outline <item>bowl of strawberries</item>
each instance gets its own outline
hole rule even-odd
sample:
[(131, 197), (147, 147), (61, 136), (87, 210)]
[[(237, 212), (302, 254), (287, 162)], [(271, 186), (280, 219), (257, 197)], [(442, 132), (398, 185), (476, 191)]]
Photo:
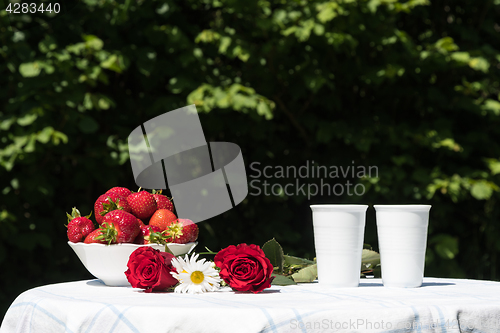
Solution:
[[(80, 260), (89, 272), (108, 286), (130, 286), (125, 274), (130, 254), (139, 247), (144, 246), (150, 246), (161, 251), (165, 251), (165, 245), (159, 244), (151, 244), (143, 245), (128, 243), (110, 244), (112, 245), (93, 243), (89, 243), (78, 242), (80, 243), (67, 242), (75, 252)], [(172, 253), (180, 255), (190, 252), (196, 246), (196, 242), (184, 244), (177, 244), (173, 243), (167, 244)]]
[(124, 187), (114, 187), (99, 197), (94, 204), (95, 223), (91, 219), (91, 214), (83, 217), (76, 207), (67, 215), (68, 219), (67, 229), (68, 243), (89, 272), (109, 286), (130, 286), (125, 274), (130, 254), (138, 248), (144, 246), (149, 246), (161, 251), (168, 251), (177, 256), (190, 253), (195, 248), (199, 230), (197, 225), (188, 219), (179, 219), (173, 211), (174, 207), (172, 201), (167, 197), (155, 191), (151, 192), (141, 190), (135, 193)]

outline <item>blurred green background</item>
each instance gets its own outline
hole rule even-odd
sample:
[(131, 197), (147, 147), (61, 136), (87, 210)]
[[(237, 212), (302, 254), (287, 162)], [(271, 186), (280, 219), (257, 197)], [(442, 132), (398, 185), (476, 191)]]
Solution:
[[(297, 182), (292, 178), (265, 178), (250, 168), (250, 163), (261, 162), (260, 166), (304, 166), (307, 162), (327, 166), (377, 166), (378, 173), (370, 177), (300, 178), (301, 184), (364, 184), (363, 195), (293, 195), (249, 195), (240, 206), (200, 224), (199, 250), (206, 246), (215, 251), (230, 244), (247, 243), (261, 244), (275, 236), (288, 254), (314, 258), (310, 203), (351, 203), (378, 204), (415, 203), (432, 204), (425, 276), (500, 280), (499, 264), (500, 104), (500, 50), (500, 0), (410, 0), (262, 1), (208, 0), (167, 1), (163, 0), (83, 0), (62, 8), (60, 14), (7, 14), (4, 0), (0, 18), (0, 317), (19, 293), (38, 285), (92, 278), (66, 243), (65, 213), (75, 206), (88, 215), (97, 197), (112, 186), (125, 186), (137, 191), (128, 156), (127, 137), (134, 128), (153, 117), (189, 104), (196, 104), (207, 141), (231, 141), (241, 146), (249, 179), (284, 185)], [(378, 250), (374, 211), (368, 209), (365, 241)]]

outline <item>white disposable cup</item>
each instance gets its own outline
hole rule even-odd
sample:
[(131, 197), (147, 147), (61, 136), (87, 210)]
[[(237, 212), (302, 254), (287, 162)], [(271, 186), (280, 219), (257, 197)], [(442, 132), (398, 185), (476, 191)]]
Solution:
[(312, 205), (314, 236), (317, 263), (318, 279), (320, 286), (333, 287), (358, 287), (360, 278), (361, 262), (367, 205)]
[(423, 280), (429, 216), (431, 205), (374, 205), (376, 212), (376, 220), (381, 261), (381, 266), (382, 280), (385, 287), (398, 287), (407, 288), (420, 287)]

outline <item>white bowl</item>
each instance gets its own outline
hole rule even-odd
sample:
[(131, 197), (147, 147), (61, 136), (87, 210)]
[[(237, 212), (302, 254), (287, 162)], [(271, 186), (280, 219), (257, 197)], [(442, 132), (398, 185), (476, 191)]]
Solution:
[[(139, 247), (150, 246), (161, 251), (165, 252), (165, 245), (155, 244), (140, 245), (127, 243), (115, 244), (109, 245), (94, 243), (88, 244), (81, 242), (77, 243), (67, 242), (75, 252), (81, 261), (90, 273), (97, 278), (102, 280), (107, 286), (130, 286), (125, 274), (130, 254)], [(191, 243), (184, 244), (168, 243), (169, 250), (176, 256), (190, 253), (197, 244), (196, 241)]]

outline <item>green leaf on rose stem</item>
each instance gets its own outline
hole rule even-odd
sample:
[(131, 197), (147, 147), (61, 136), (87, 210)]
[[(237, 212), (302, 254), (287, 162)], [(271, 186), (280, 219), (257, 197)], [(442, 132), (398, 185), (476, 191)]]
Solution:
[(215, 255), (219, 252), (215, 252), (211, 250), (207, 247), (204, 248), (208, 251), (208, 254), (215, 254)]
[(206, 252), (197, 252), (197, 254), (210, 255), (217, 255), (218, 252), (214, 252), (207, 247), (204, 248), (208, 251)]
[(372, 273), (374, 276), (374, 278), (381, 278), (381, 266), (379, 265), (373, 269), (373, 273)]
[(304, 268), (293, 274), (291, 276), (294, 281), (298, 283), (305, 283), (314, 281), (317, 277), (317, 265), (315, 264)]
[(369, 275), (369, 277), (380, 278), (381, 276), (381, 266), (379, 265), (374, 268), (369, 270), (365, 270), (361, 272), (360, 277), (363, 278), (367, 278)]
[(274, 278), (271, 284), (274, 285), (284, 286), (289, 285), (295, 285), (297, 284), (294, 280), (289, 277), (282, 275), (274, 274), (273, 272), (272, 276), (274, 276)]
[(360, 274), (360, 278), (366, 278), (368, 274), (371, 274), (372, 273), (371, 269), (370, 271), (362, 271)]
[(262, 249), (266, 256), (270, 261), (273, 266), (278, 268), (278, 273), (282, 274), (283, 272), (284, 254), (282, 248), (278, 242), (273, 238), (267, 242), (262, 246)]
[(361, 271), (369, 270), (374, 268), (378, 265), (380, 264), (380, 254), (372, 250), (364, 249), (363, 248), (362, 253)]
[(284, 264), (287, 265), (295, 265), (306, 266), (311, 265), (315, 263), (314, 261), (302, 258), (292, 256), (288, 255), (284, 255)]

